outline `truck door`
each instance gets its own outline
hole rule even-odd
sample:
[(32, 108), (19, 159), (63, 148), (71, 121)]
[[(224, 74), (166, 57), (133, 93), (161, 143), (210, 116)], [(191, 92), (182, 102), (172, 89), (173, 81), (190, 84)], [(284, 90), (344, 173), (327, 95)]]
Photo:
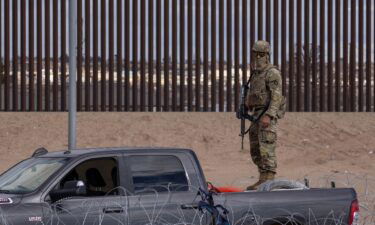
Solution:
[(185, 169), (179, 157), (174, 155), (153, 155), (141, 154), (139, 155), (131, 155), (124, 158), (125, 163), (130, 171), (126, 174), (131, 176), (131, 190), (132, 194), (129, 198), (129, 212), (130, 224), (134, 225), (149, 224), (207, 224), (203, 221), (209, 219), (204, 215), (196, 208), (201, 197), (197, 196), (198, 188), (193, 186)]
[[(49, 224), (53, 225), (61, 224), (82, 225), (86, 224), (95, 225), (99, 225), (126, 224), (128, 218), (126, 208), (127, 202), (121, 187), (121, 182), (118, 171), (121, 170), (122, 162), (121, 157), (113, 156), (106, 156), (87, 159), (78, 163), (70, 169), (67, 173), (57, 180), (53, 187), (45, 197), (46, 206), (44, 212), (44, 224)], [(66, 184), (72, 181), (77, 181), (83, 183), (87, 193), (81, 195), (63, 196), (59, 193), (64, 193)]]

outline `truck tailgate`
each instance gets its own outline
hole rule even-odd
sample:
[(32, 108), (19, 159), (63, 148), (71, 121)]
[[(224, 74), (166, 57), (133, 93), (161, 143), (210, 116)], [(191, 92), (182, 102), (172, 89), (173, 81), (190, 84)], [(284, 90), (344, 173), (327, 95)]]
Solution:
[(327, 225), (344, 225), (348, 224), (351, 203), (356, 199), (356, 193), (354, 189), (320, 189), (298, 190), (262, 192), (223, 193), (215, 196), (215, 204), (222, 204), (230, 211), (229, 218), (232, 224), (285, 224), (289, 221), (297, 222), (297, 224), (301, 224), (318, 225), (322, 224)]

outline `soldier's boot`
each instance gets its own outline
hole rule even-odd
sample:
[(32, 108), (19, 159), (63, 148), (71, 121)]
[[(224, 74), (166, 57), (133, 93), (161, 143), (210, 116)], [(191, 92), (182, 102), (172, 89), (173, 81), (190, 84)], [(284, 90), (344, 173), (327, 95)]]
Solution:
[(257, 189), (261, 184), (266, 182), (270, 180), (274, 180), (275, 178), (276, 173), (275, 172), (267, 171), (268, 172), (264, 172), (260, 173), (259, 180), (254, 184), (247, 187), (247, 190), (257, 190)]
[(261, 172), (259, 176), (259, 180), (255, 183), (247, 187), (246, 190), (257, 190), (258, 187), (267, 180), (267, 173), (265, 172)]

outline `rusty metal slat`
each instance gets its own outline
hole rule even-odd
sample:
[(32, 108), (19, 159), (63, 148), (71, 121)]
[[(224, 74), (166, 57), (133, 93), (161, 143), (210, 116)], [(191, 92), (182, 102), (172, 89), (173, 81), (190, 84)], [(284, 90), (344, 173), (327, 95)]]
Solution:
[(195, 105), (195, 111), (200, 111), (200, 80), (201, 82), (200, 75), (200, 67), (201, 59), (200, 55), (201, 55), (200, 49), (201, 37), (200, 31), (201, 29), (201, 23), (200, 21), (201, 17), (200, 12), (201, 6), (200, 0), (196, 0), (196, 16), (195, 14), (196, 20), (196, 58), (195, 67), (196, 71), (195, 78)]
[(61, 111), (66, 111), (67, 109), (67, 90), (66, 86), (67, 80), (67, 68), (66, 64), (67, 60), (66, 54), (67, 56), (66, 49), (67, 38), (66, 25), (67, 18), (66, 11), (66, 0), (61, 0)]
[(348, 112), (349, 110), (349, 101), (348, 96), (349, 98), (348, 87), (348, 79), (349, 81), (348, 72), (348, 43), (349, 45), (348, 38), (348, 30), (349, 26), (348, 15), (348, 8), (349, 6), (348, 1), (350, 0), (344, 0), (343, 5), (343, 111)]
[(172, 111), (177, 111), (177, 1), (173, 1), (172, 4)]
[(358, 35), (359, 41), (359, 47), (358, 45), (359, 51), (359, 59), (358, 68), (359, 66), (358, 73), (359, 77), (358, 80), (359, 84), (358, 85), (358, 96), (359, 94), (358, 103), (358, 110), (359, 112), (363, 112), (364, 108), (364, 89), (363, 91), (364, 85), (363, 86), (364, 78), (364, 72), (363, 68), (364, 62), (363, 63), (364, 58), (363, 57), (364, 49), (363, 38), (364, 32), (363, 28), (364, 24), (364, 17), (363, 19), (364, 13), (363, 0), (359, 0), (359, 10), (358, 14), (359, 19), (358, 23), (359, 27), (359, 37)]
[(340, 110), (341, 106), (341, 97), (340, 99), (341, 93), (340, 82), (342, 81), (341, 76), (341, 62), (340, 64), (341, 59), (340, 55), (341, 47), (341, 32), (340, 34), (341, 28), (341, 0), (336, 0), (336, 7), (335, 5), (336, 10), (335, 14), (335, 18), (336, 24), (335, 22), (336, 32), (335, 36), (336, 38), (336, 54), (335, 59), (336, 63), (335, 72), (335, 81), (336, 86), (335, 95), (335, 111), (338, 112), (342, 110)]
[(10, 109), (10, 7), (9, 0), (5, 0), (4, 5), (4, 54), (5, 62), (4, 75), (5, 73), (4, 82), (5, 82), (4, 97), (5, 111), (9, 111)]
[(154, 77), (153, 79), (154, 73), (154, 29), (153, 31), (154, 25), (154, 0), (149, 0), (148, 8), (149, 10), (148, 14), (149, 22), (149, 34), (148, 32), (149, 38), (149, 46), (148, 50), (149, 54), (148, 61), (148, 111), (153, 112), (154, 108)]
[(193, 57), (193, 34), (192, 36), (193, 30), (193, 9), (192, 11), (193, 6), (192, 1), (188, 0), (188, 11), (187, 20), (188, 38), (187, 42), (188, 58), (188, 95), (187, 97), (188, 111), (193, 111), (193, 105), (192, 107), (193, 97), (193, 86), (192, 82), (193, 76), (193, 67), (192, 63)]
[(231, 71), (232, 57), (232, 30), (232, 8), (231, 4), (232, 2), (231, 0), (227, 0), (227, 100), (227, 110), (228, 112), (232, 111), (232, 75)]
[(125, 111), (129, 111), (130, 93), (129, 75), (130, 69), (130, 5), (130, 0), (125, 0), (124, 5), (124, 41), (125, 49), (124, 47), (125, 69), (125, 77), (124, 98), (124, 109)]
[(44, 97), (45, 105), (45, 111), (50, 111), (50, 0), (45, 0), (45, 49), (45, 99)]
[(132, 65), (132, 109), (133, 111), (137, 111), (138, 97), (138, 50), (138, 1), (134, 0), (132, 4), (133, 4), (133, 19), (132, 17), (133, 23), (133, 28), (132, 26), (133, 31), (132, 33), (133, 37), (133, 41), (132, 46), (133, 50)]
[(273, 42), (273, 47), (274, 45), (273, 56), (274, 56), (273, 63), (278, 66), (279, 64), (279, 0), (274, 0), (274, 12), (273, 10), (274, 18), (274, 23)]
[(238, 109), (239, 99), (239, 57), (240, 59), (239, 48), (240, 39), (239, 30), (239, 1), (241, 0), (235, 0), (234, 3), (234, 40), (234, 63), (235, 75), (234, 94), (234, 110)]
[(282, 76), (282, 87), (283, 95), (286, 96), (286, 91), (287, 87), (286, 83), (287, 69), (287, 59), (286, 48), (287, 42), (286, 35), (287, 37), (286, 22), (287, 24), (286, 15), (287, 14), (286, 7), (286, 0), (282, 0), (282, 4), (281, 15), (282, 19), (281, 38), (281, 60), (282, 66), (281, 70)]
[[(250, 50), (255, 42), (255, 32), (256, 28), (255, 21), (256, 16), (255, 15), (256, 9), (255, 4), (255, 0), (251, 0), (250, 3)], [(253, 54), (251, 50), (250, 53), (251, 56), (250, 58), (252, 61), (252, 58)]]
[(109, 44), (109, 91), (109, 111), (114, 111), (114, 40), (114, 0), (109, 0), (109, 16)]
[(10, 78), (10, 30), (10, 9), (9, 0), (4, 0), (4, 81), (5, 85), (4, 92), (4, 108), (5, 112), (10, 110), (9, 103), (10, 99), (9, 92), (10, 86), (9, 82)]
[[(320, 81), (319, 79), (320, 87), (320, 112), (322, 112), (326, 111), (325, 105), (326, 101), (325, 102), (326, 97), (325, 84), (325, 54), (320, 54)], [(325, 0), (321, 0), (320, 3), (320, 52), (323, 53), (325, 52), (325, 41), (326, 43), (325, 34)]]
[(184, 111), (185, 107), (185, 84), (186, 86), (185, 77), (185, 0), (181, 0), (180, 3), (180, 32), (179, 30), (180, 36), (180, 112)]
[[(257, 16), (258, 20), (258, 40), (263, 40), (263, 0), (258, 0), (258, 18)], [(294, 0), (290, 0), (292, 1)]]
[(37, 0), (37, 111), (42, 111), (43, 109), (43, 94), (42, 79), (43, 59), (43, 53), (42, 32), (42, 0)]
[(317, 95), (317, 66), (318, 68), (317, 61), (317, 44), (318, 40), (317, 35), (317, 19), (318, 21), (317, 12), (317, 1), (312, 1), (312, 28), (312, 111), (315, 112), (318, 110), (317, 101), (318, 96)]
[(26, 0), (21, 0), (21, 111), (26, 111), (26, 50), (26, 4)]
[(289, 54), (289, 103), (289, 111), (294, 111), (294, 94), (293, 90), (294, 82), (294, 36), (294, 0), (290, 0), (289, 5)]
[(106, 45), (106, 34), (107, 36), (106, 27), (106, 0), (101, 0), (101, 12), (100, 16), (101, 20), (101, 111), (106, 111), (107, 104), (106, 97), (107, 99), (106, 91), (107, 93), (106, 86), (106, 75), (107, 71), (106, 58), (106, 50), (107, 52)]
[(165, 111), (169, 111), (169, 60), (170, 62), (169, 57), (170, 57), (169, 52), (169, 0), (165, 0), (164, 5), (164, 99), (163, 110)]
[(91, 93), (90, 89), (91, 81), (90, 83), (91, 71), (91, 55), (90, 51), (91, 39), (90, 33), (91, 35), (91, 27), (90, 23), (91, 15), (90, 8), (91, 10), (91, 0), (85, 0), (85, 110), (90, 112), (91, 108)]
[[(149, 38), (148, 43), (149, 47), (148, 72), (148, 110), (152, 112), (153, 110), (154, 112), (154, 98), (155, 94), (154, 89), (154, 45), (154, 28), (154, 4), (153, 0), (150, 0), (148, 8), (149, 8)], [(160, 63), (159, 65), (159, 76), (160, 74)], [(160, 91), (160, 87), (161, 86), (157, 87)], [(159, 37), (159, 43), (160, 41), (160, 36)], [(159, 53), (160, 51), (160, 45), (159, 48)], [(160, 4), (160, 2), (156, 4)], [(160, 31), (159, 32), (158, 30), (159, 34), (160, 35)]]
[[(12, 73), (13, 79), (13, 84), (12, 89), (13, 93), (12, 98), (13, 107), (12, 110), (14, 111), (18, 111), (18, 41), (13, 41), (13, 75)], [(13, 22), (12, 20), (13, 30), (12, 29), (13, 34), (12, 39), (14, 40), (18, 40), (18, 1), (13, 1)]]
[[(58, 0), (53, 0), (53, 10), (52, 14), (53, 20), (53, 48), (53, 94), (52, 98), (53, 100), (53, 111), (58, 111), (58, 77), (59, 67), (58, 46), (59, 41), (58, 32)], [(79, 0), (77, 0), (78, 3)]]
[(327, 95), (328, 101), (327, 100), (328, 106), (328, 111), (331, 112), (333, 111), (333, 61), (333, 1), (331, 0), (332, 1), (328, 1), (328, 59), (327, 78), (328, 78), (327, 83), (328, 83), (327, 87), (328, 91), (328, 97)]
[(145, 49), (146, 43), (145, 37), (146, 35), (146, 29), (145, 25), (146, 15), (145, 17), (146, 11), (145, 0), (141, 0), (140, 3), (140, 23), (141, 21), (140, 32), (140, 76), (141, 74), (140, 81), (140, 111), (145, 111), (145, 105), (146, 89), (145, 85), (146, 85), (145, 75), (146, 71), (145, 69), (146, 51), (146, 47)]
[(98, 68), (99, 70), (98, 61), (98, 50), (99, 46), (98, 29), (98, 13), (99, 15), (98, 8), (98, 0), (93, 0), (93, 110), (95, 111), (99, 111), (99, 107), (98, 84)]
[(272, 20), (271, 11), (271, 0), (267, 0), (266, 3), (266, 40), (269, 42), (271, 42), (271, 18)]
[(162, 64), (161, 66), (162, 56), (162, 52), (161, 45), (162, 41), (161, 36), (161, 31), (162, 27), (161, 20), (162, 15), (161, 8), (161, 0), (157, 0), (156, 25), (156, 111), (161, 111), (161, 70)]
[(21, 0), (21, 65), (21, 111), (26, 111), (26, 50), (26, 4), (26, 0)]
[(224, 26), (224, 0), (219, 0), (219, 65), (219, 111), (222, 112), (224, 111), (224, 68), (225, 64), (224, 59), (224, 31), (225, 33)]
[(304, 111), (307, 112), (311, 111), (311, 100), (310, 89), (311, 85), (310, 80), (311, 76), (310, 75), (310, 49), (311, 51), (310, 44), (310, 0), (305, 0), (305, 11), (304, 9), (305, 14), (304, 33), (305, 33), (304, 54), (305, 57), (304, 62), (304, 91)]
[[(350, 78), (349, 82), (350, 90), (350, 111), (356, 111), (356, 42), (356, 14), (356, 10), (351, 10), (351, 24), (350, 22), (351, 29), (350, 50)], [(351, 9), (355, 9), (356, 7), (356, 0), (351, 0)]]
[(296, 110), (299, 112), (303, 111), (302, 110), (302, 1), (297, 1), (297, 69), (296, 73), (297, 91), (297, 95)]
[(177, 111), (177, 31), (177, 1), (173, 1), (172, 4), (172, 111)]
[(122, 50), (122, 8), (122, 0), (117, 0), (117, 22), (116, 20), (117, 26), (117, 104), (117, 111), (122, 111), (122, 98), (123, 100), (122, 93), (122, 83), (123, 85), (122, 78), (123, 57)]
[(371, 112), (371, 85), (371, 36), (371, 9), (371, 1), (366, 1), (366, 110), (367, 112)]
[(169, 111), (169, 56), (170, 58), (169, 51), (169, 0), (165, 0), (164, 3), (164, 101), (163, 110), (165, 111)]
[(216, 0), (211, 0), (211, 35), (211, 85), (211, 111), (216, 111), (217, 98), (216, 95), (216, 89), (217, 84), (216, 77), (217, 74), (216, 69), (217, 54), (216, 53), (216, 45), (217, 41), (216, 39), (217, 35), (216, 30), (217, 23), (216, 18), (216, 12), (217, 8), (216, 5)]
[(172, 3), (172, 111), (176, 111), (177, 109), (177, 1), (173, 0)]
[[(204, 55), (203, 61), (204, 59), (203, 71), (204, 75), (203, 79), (203, 111), (207, 112), (208, 110), (208, 63), (209, 65), (208, 58), (208, 52), (209, 48), (208, 43), (208, 28), (209, 30), (208, 23), (208, 17), (209, 13), (208, 6), (208, 2), (209, 1), (205, 0), (203, 2), (203, 10), (204, 14), (203, 19), (203, 57)], [(234, 0), (237, 1), (239, 0)]]
[(247, 0), (243, 0), (242, 5), (242, 83), (245, 83), (247, 80), (247, 51), (248, 47), (247, 30), (247, 17), (248, 19), (247, 12)]
[[(77, 0), (77, 111), (82, 111), (82, 96), (83, 98), (82, 89), (82, 74), (83, 72), (82, 65), (83, 57), (82, 59), (83, 40), (83, 36), (82, 25), (83, 27), (82, 18), (82, 0)], [(64, 20), (63, 17), (62, 20)]]
[(35, 86), (34, 61), (34, 39), (35, 41), (34, 34), (34, 15), (34, 11), (35, 7), (34, 0), (30, 0), (29, 5), (29, 33), (29, 111), (35, 111), (35, 91), (34, 84)]

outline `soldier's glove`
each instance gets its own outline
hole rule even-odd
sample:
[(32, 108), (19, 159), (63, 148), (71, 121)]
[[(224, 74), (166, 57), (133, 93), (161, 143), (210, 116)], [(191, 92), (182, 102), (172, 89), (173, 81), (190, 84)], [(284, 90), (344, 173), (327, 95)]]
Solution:
[(242, 114), (241, 110), (238, 110), (236, 113), (236, 118), (238, 119), (242, 119)]

